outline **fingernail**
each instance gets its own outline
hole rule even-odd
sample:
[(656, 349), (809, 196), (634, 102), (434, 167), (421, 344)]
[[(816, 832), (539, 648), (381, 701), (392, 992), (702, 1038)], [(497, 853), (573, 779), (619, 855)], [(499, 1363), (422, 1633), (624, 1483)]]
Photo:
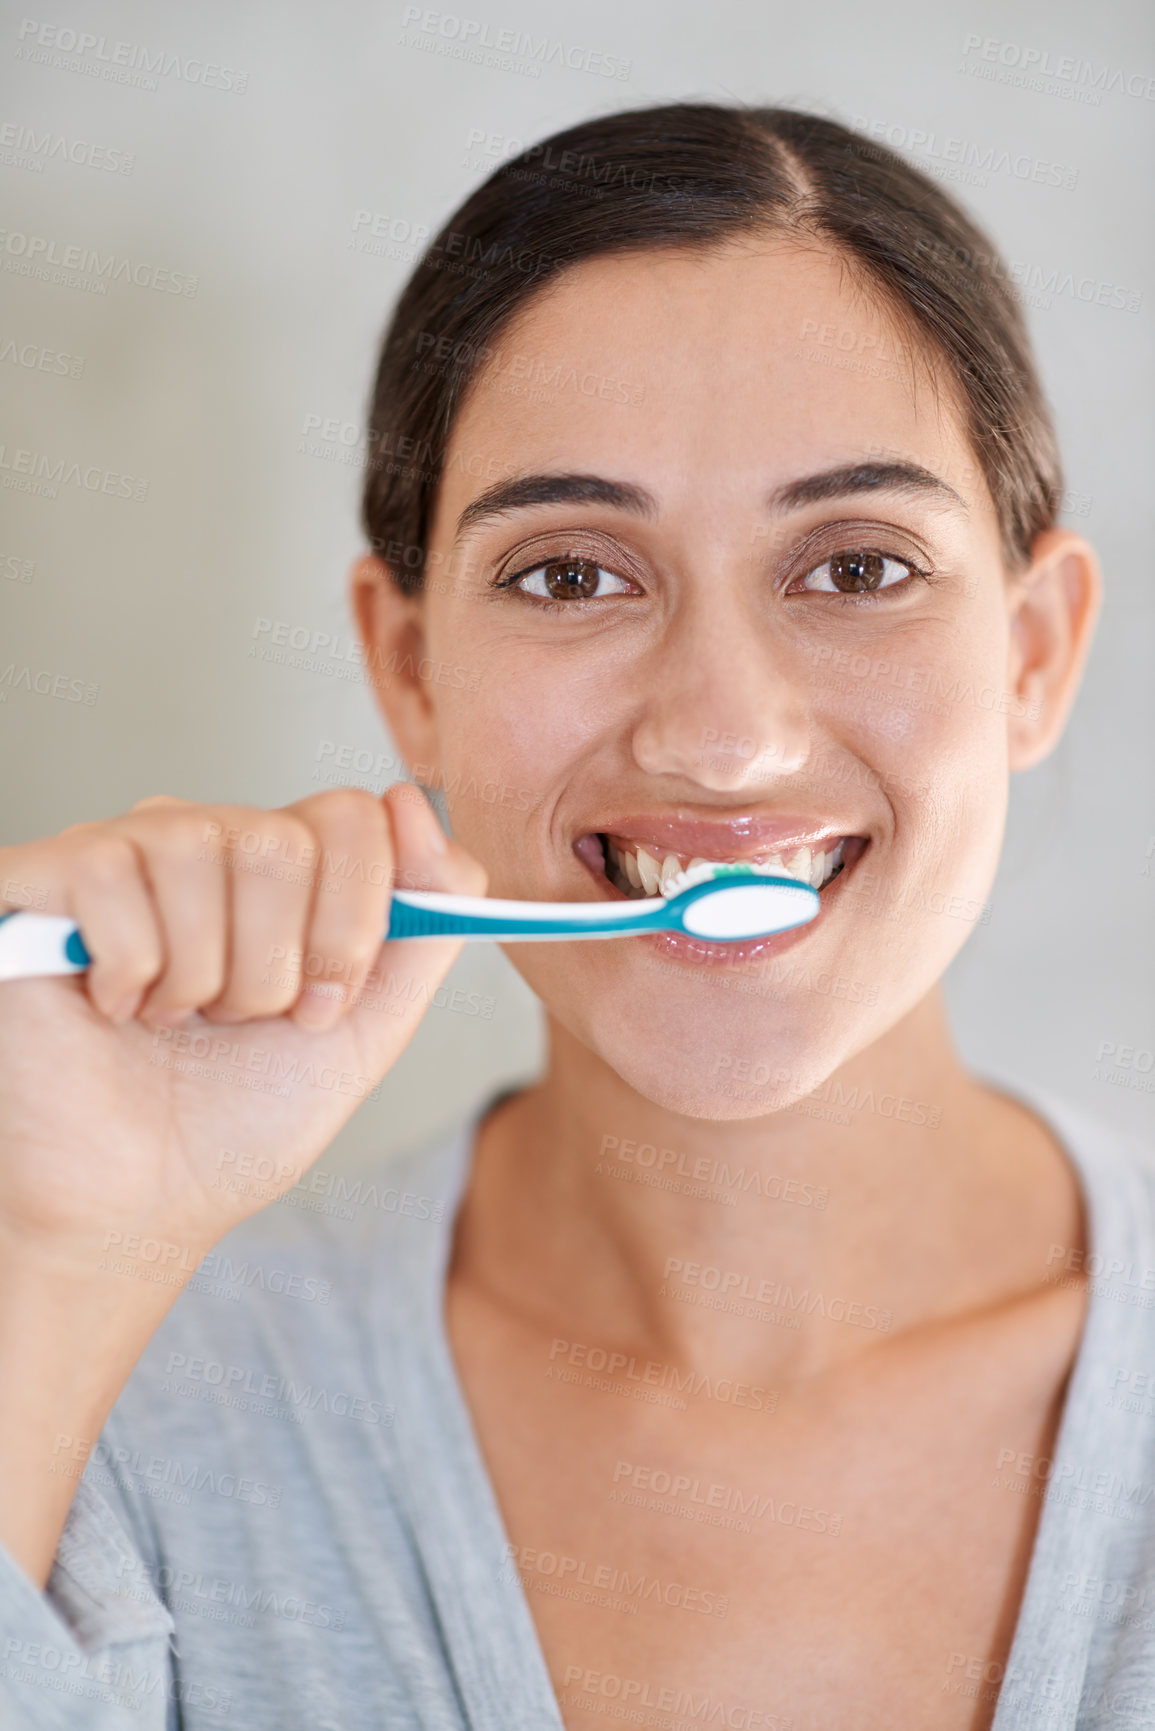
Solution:
[(345, 990), (341, 985), (310, 983), (304, 987), (293, 1013), (293, 1019), (301, 1026), (319, 1031), (329, 1028), (339, 1019), (345, 1000)]

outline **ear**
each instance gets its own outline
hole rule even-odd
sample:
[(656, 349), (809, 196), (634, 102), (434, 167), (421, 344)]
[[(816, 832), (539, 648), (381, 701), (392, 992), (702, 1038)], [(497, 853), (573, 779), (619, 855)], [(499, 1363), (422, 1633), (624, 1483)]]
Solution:
[(397, 583), (390, 567), (376, 555), (368, 554), (357, 560), (350, 571), (350, 602), (365, 653), (365, 664), (380, 710), (407, 765), (420, 781), (433, 781), (439, 766), (438, 736), (429, 680), (419, 677), (426, 653), (423, 597), (405, 593)]
[(1019, 700), (1008, 717), (1009, 766), (1013, 771), (1033, 767), (1050, 752), (1062, 732), (1078, 688), (1100, 608), (1102, 584), (1097, 554), (1081, 536), (1067, 529), (1051, 529), (1035, 538), (1028, 570), (1009, 579), (1011, 613), (1006, 690)]

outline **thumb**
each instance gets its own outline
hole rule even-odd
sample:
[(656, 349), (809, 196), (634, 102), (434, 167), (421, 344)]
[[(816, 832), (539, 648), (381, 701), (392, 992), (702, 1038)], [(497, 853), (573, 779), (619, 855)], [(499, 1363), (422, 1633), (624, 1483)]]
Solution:
[(388, 789), (382, 798), (391, 822), (394, 845), (394, 875), (396, 888), (468, 895), (485, 895), (488, 883), (484, 866), (447, 836), (425, 792), (415, 784), (397, 783)]
[[(380, 1079), (408, 1043), (463, 946), (462, 938), (449, 937), (385, 941), (348, 1018), (363, 1048), (364, 1060), (376, 1079)], [(394, 852), (394, 883), (397, 888), (467, 895), (484, 895), (488, 882), (487, 872), (474, 857), (447, 837), (425, 793), (416, 785), (400, 783), (389, 788), (382, 799), (391, 823)]]

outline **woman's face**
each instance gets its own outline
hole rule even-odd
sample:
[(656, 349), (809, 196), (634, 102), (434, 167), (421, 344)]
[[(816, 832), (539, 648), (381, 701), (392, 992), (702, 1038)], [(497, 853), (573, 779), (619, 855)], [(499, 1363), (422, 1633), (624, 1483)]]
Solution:
[[(891, 1027), (932, 988), (981, 915), (1001, 845), (1014, 717), (1012, 616), (996, 518), (943, 367), (929, 368), (832, 256), (765, 241), (697, 253), (647, 251), (580, 264), (531, 302), (476, 379), (457, 421), (432, 529), (430, 586), (418, 606), (427, 658), (421, 721), (405, 723), (403, 744), (448, 796), (455, 835), (488, 869), (491, 894), (545, 900), (613, 898), (652, 862), (780, 858), (795, 875), (843, 867), (823, 888), (815, 922), (759, 944), (707, 949), (683, 937), (510, 947), (509, 955), (553, 1015), (643, 1095), (673, 1110), (716, 1119), (752, 1116), (797, 1100)], [(484, 497), (513, 479), (525, 484), (491, 511)]]

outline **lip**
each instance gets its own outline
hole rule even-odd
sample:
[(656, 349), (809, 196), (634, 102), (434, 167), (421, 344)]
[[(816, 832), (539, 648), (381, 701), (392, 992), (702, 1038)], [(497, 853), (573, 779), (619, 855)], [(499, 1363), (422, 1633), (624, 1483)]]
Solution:
[(593, 855), (602, 851), (601, 836), (607, 835), (644, 846), (734, 863), (766, 853), (788, 853), (794, 847), (847, 839), (844, 869), (821, 891), (819, 913), (808, 923), (767, 937), (724, 944), (712, 944), (682, 932), (656, 932), (630, 938), (630, 943), (643, 945), (667, 959), (697, 966), (732, 967), (777, 956), (812, 935), (828, 918), (848, 876), (871, 845), (868, 837), (837, 827), (791, 817), (769, 818), (746, 816), (722, 820), (679, 815), (667, 817), (624, 818), (583, 834), (574, 844), (575, 856), (581, 860), (603, 899), (629, 900), (610, 880)]
[(772, 853), (784, 854), (802, 846), (812, 846), (863, 833), (852, 827), (789, 814), (772, 817), (748, 813), (727, 818), (679, 812), (666, 815), (652, 814), (620, 817), (600, 824), (596, 833), (646, 847), (651, 853), (668, 852), (720, 861), (738, 861)]

